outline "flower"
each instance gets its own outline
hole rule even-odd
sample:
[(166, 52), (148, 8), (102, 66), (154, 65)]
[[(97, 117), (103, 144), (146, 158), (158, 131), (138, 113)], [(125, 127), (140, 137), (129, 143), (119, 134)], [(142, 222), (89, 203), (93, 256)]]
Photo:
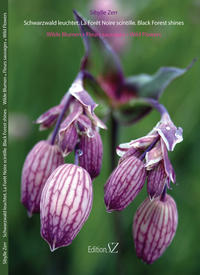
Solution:
[(47, 141), (39, 141), (33, 148), (29, 153), (26, 158), (23, 168), (22, 172), (21, 195), (21, 201), (28, 211), (28, 215), (32, 217), (32, 213), (37, 213), (40, 209), (40, 199), (42, 190), (47, 179), (54, 170), (60, 165), (64, 163), (64, 160), (61, 151), (57, 145), (52, 145)]
[(182, 129), (175, 126), (168, 115), (164, 115), (159, 123), (153, 129), (149, 134), (141, 138), (132, 141), (128, 143), (120, 144), (117, 148), (117, 154), (121, 156), (118, 165), (109, 178), (104, 189), (104, 198), (107, 210), (107, 211), (122, 210), (132, 202), (144, 185), (146, 177), (148, 178), (147, 190), (150, 198), (153, 198), (161, 195), (163, 191), (165, 184), (170, 188), (170, 181), (175, 182), (175, 174), (172, 166), (169, 160), (167, 150), (173, 150), (176, 144), (182, 141)]
[(130, 143), (120, 144), (117, 149), (117, 154), (124, 160), (128, 156), (133, 155), (144, 161), (144, 163), (147, 173), (147, 190), (150, 197), (153, 198), (161, 195), (165, 185), (165, 183), (169, 189), (171, 180), (175, 184), (175, 174), (172, 166), (168, 157), (168, 151), (173, 151), (176, 144), (181, 142), (183, 140), (182, 133), (182, 129), (175, 126), (171, 120), (168, 114), (163, 115), (161, 120), (153, 129), (150, 133), (143, 137), (129, 142)]
[(134, 217), (133, 228), (133, 235), (137, 256), (147, 263), (150, 264), (160, 257), (171, 243), (175, 234), (178, 222), (178, 215), (177, 211), (176, 204), (172, 197), (166, 194), (163, 200), (157, 197), (153, 201), (148, 198), (139, 206)]
[(37, 123), (41, 124), (40, 129), (44, 129), (49, 127), (54, 124), (57, 119), (59, 124), (56, 124), (55, 130), (51, 136), (51, 143), (56, 142), (65, 157), (73, 151), (75, 150), (76, 146), (80, 143), (82, 154), (80, 161), (80, 165), (88, 171), (93, 179), (94, 178), (99, 175), (101, 167), (103, 150), (101, 138), (99, 134), (99, 128), (107, 129), (106, 125), (94, 114), (94, 109), (98, 106), (92, 99), (83, 86), (84, 73), (80, 72), (75, 80), (72, 84), (67, 94), (64, 96), (59, 105), (52, 108), (39, 117), (36, 122)]
[(92, 205), (93, 194), (92, 189), (92, 182), (88, 172), (84, 169), (73, 164), (63, 164), (54, 171), (48, 179), (42, 193), (40, 206), (41, 216), (41, 236), (49, 243), (51, 252), (60, 247), (69, 245), (73, 240), (81, 229), (83, 225), (88, 218)]
[(79, 149), (81, 150), (81, 154), (79, 157), (79, 165), (87, 170), (90, 175), (92, 179), (98, 176), (100, 172), (102, 164), (103, 148), (103, 147), (100, 134), (97, 130), (93, 130), (93, 132), (90, 137), (86, 134), (82, 134), (81, 138), (80, 136), (80, 140)]
[(64, 156), (66, 156), (74, 150), (78, 141), (78, 135), (75, 123), (71, 123), (67, 129), (65, 131), (63, 135), (61, 133), (60, 138), (58, 141), (58, 143), (62, 151)]
[(79, 117), (83, 112), (83, 108), (81, 104), (76, 100), (73, 100), (70, 105), (69, 108), (69, 113), (65, 119), (63, 121), (60, 126), (60, 128), (58, 134), (58, 143), (63, 152), (64, 156), (66, 156), (74, 150), (79, 138), (78, 136), (77, 127), (77, 121)]
[(122, 210), (130, 204), (137, 195), (142, 188), (145, 182), (146, 174), (145, 168), (143, 162), (134, 156), (130, 156), (120, 164), (117, 167), (113, 172), (109, 178), (104, 188), (104, 199), (108, 213), (114, 210), (118, 210), (118, 211)]
[[(83, 106), (76, 100), (71, 104), (71, 112), (62, 123), (59, 131), (58, 138), (58, 142), (63, 152), (64, 156), (67, 156), (70, 152), (74, 150), (77, 144), (81, 152), (79, 159), (79, 165), (84, 168), (88, 171), (92, 178), (92, 179), (98, 176), (100, 172), (102, 163), (103, 147), (100, 134), (99, 134), (97, 125), (99, 124), (98, 118), (93, 116), (89, 116), (85, 114)], [(104, 127), (102, 122), (102, 127)]]

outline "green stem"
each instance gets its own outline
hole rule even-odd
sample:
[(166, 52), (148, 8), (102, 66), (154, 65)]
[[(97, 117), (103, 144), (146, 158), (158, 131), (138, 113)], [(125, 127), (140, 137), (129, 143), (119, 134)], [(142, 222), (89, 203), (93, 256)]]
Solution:
[[(124, 251), (123, 246), (122, 230), (121, 213), (119, 212), (116, 212), (112, 213), (113, 217), (113, 221), (115, 230), (116, 242), (119, 242), (119, 248), (117, 256), (117, 260), (116, 273), (117, 274), (123, 275), (124, 274), (123, 270), (123, 266), (122, 257)], [(111, 165), (110, 166), (111, 172), (114, 170), (117, 165), (117, 161), (116, 148), (118, 144), (119, 129), (119, 125), (118, 123), (113, 116), (113, 114), (111, 114), (111, 126), (110, 145), (111, 157), (110, 161)]]
[(67, 93), (66, 95), (65, 104), (57, 120), (52, 136), (51, 140), (51, 144), (52, 146), (55, 142), (56, 138), (58, 132), (63, 119), (66, 112), (70, 104), (72, 97), (70, 93)]

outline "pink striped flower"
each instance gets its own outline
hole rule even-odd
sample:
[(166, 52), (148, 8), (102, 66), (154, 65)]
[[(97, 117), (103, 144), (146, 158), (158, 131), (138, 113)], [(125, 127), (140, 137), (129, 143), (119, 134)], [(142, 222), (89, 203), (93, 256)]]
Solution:
[(133, 228), (133, 235), (137, 256), (150, 265), (152, 263), (160, 257), (171, 243), (175, 234), (178, 222), (178, 215), (177, 211), (176, 204), (172, 197), (166, 194), (163, 199), (158, 198), (151, 200), (148, 198), (139, 206), (134, 217)]
[(95, 178), (100, 172), (102, 160), (102, 153), (103, 151), (101, 138), (98, 132), (100, 128), (107, 129), (106, 125), (95, 115), (94, 110), (98, 106), (84, 88), (83, 82), (85, 73), (80, 71), (75, 79), (66, 95), (64, 96), (59, 105), (53, 107), (43, 114), (37, 119), (36, 123), (40, 124), (40, 130), (48, 128), (52, 126), (57, 121), (55, 128), (50, 138), (52, 144), (57, 143), (65, 157), (73, 151), (78, 148), (78, 144), (80, 143), (82, 152), (82, 156), (80, 159), (80, 165), (90, 173), (92, 178)]
[(145, 168), (143, 162), (139, 159), (133, 155), (128, 157), (118, 165), (109, 178), (104, 188), (104, 199), (108, 213), (114, 210), (122, 210), (130, 204), (141, 190), (145, 182), (146, 174)]
[(79, 165), (87, 170), (90, 175), (92, 179), (98, 176), (100, 172), (102, 164), (103, 148), (101, 137), (97, 130), (93, 130), (93, 132), (91, 136), (86, 135), (88, 134), (83, 134), (80, 138), (80, 142), (79, 147), (82, 153), (79, 158)]
[(120, 144), (117, 148), (117, 153), (121, 158), (119, 162), (120, 163), (125, 159), (132, 155), (138, 158), (143, 161), (145, 168), (147, 172), (147, 190), (150, 197), (153, 198), (161, 195), (165, 185), (170, 189), (170, 181), (175, 183), (175, 175), (174, 170), (168, 157), (168, 151), (173, 151), (176, 144), (183, 140), (182, 135), (182, 129), (175, 126), (171, 120), (168, 114), (163, 115), (161, 120), (153, 129), (150, 133), (145, 136), (135, 140), (133, 140), (128, 143)]
[(57, 145), (50, 145), (48, 141), (40, 141), (35, 145), (26, 158), (23, 168), (22, 173), (21, 196), (21, 200), (24, 206), (27, 208), (30, 217), (33, 213), (39, 212), (40, 208), (40, 199), (42, 190), (46, 181), (52, 172), (60, 165), (64, 163), (64, 159), (63, 158), (60, 150)]
[[(79, 102), (75, 101), (71, 109), (71, 112), (66, 118), (61, 125), (59, 132), (59, 139), (58, 143), (62, 149), (64, 156), (67, 156), (70, 152), (74, 150), (77, 143), (81, 153), (79, 159), (79, 163), (81, 167), (85, 168), (89, 173), (91, 175), (92, 179), (98, 176), (100, 172), (102, 163), (103, 147), (100, 134), (99, 134), (97, 125), (91, 117), (84, 114), (83, 108)], [(95, 120), (99, 121), (96, 117)], [(104, 127), (102, 123), (102, 127)]]
[(42, 193), (40, 206), (41, 216), (41, 235), (48, 243), (52, 252), (53, 251), (60, 247), (69, 245), (80, 231), (83, 225), (88, 218), (91, 210), (93, 194), (92, 189), (92, 182), (88, 172), (84, 169), (73, 164), (65, 164), (60, 166), (51, 174), (46, 183)]
[(61, 139), (59, 139), (58, 143), (63, 153), (63, 156), (66, 156), (74, 150), (79, 138), (78, 135), (75, 123), (72, 123), (66, 130), (64, 134)]
[[(107, 129), (106, 125), (95, 115), (94, 110), (98, 106), (84, 88), (83, 82), (84, 74), (81, 70), (77, 76), (66, 95), (62, 99), (59, 105), (57, 105), (51, 108), (39, 117), (36, 121), (37, 124), (40, 124), (40, 130), (46, 129), (54, 125), (57, 120), (59, 125), (56, 125), (55, 129), (59, 131), (58, 136), (53, 137), (53, 144), (55, 140), (61, 149), (65, 157), (74, 150), (76, 145), (79, 141), (79, 135), (82, 131), (81, 127), (79, 128), (84, 117), (88, 119), (90, 123), (86, 127), (86, 132), (88, 136), (90, 132), (94, 129), (100, 128)], [(83, 128), (86, 126), (84, 124)]]
[(76, 100), (75, 100), (71, 102), (70, 107), (70, 111), (68, 115), (63, 121), (60, 127), (59, 132), (58, 139), (58, 143), (63, 152), (64, 156), (66, 156), (74, 150), (79, 138), (78, 133), (77, 121), (79, 118), (79, 117), (83, 112), (84, 111), (82, 105)]

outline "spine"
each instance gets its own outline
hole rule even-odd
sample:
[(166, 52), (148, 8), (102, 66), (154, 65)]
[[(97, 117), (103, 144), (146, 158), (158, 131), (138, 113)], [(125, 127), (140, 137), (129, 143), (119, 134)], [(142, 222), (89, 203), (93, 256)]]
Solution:
[(8, 220), (7, 203), (8, 199), (7, 180), (8, 177), (7, 172), (8, 171), (7, 166), (8, 139), (8, 0), (1, 0), (0, 7), (0, 69), (0, 105), (0, 152), (0, 265), (1, 275), (8, 275)]

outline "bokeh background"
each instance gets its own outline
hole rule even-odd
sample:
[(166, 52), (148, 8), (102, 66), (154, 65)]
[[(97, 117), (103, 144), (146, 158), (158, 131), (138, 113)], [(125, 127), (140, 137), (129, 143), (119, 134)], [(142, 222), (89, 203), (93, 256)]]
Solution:
[[(23, 25), (24, 20), (73, 20), (72, 9), (76, 9), (88, 19), (91, 1), (82, 1), (10, 0), (9, 5), (9, 125), (9, 213), (9, 274), (49, 275), (54, 274), (94, 275), (107, 274), (116, 274), (119, 258), (116, 254), (88, 254), (88, 246), (106, 247), (108, 242), (119, 241), (116, 236), (113, 215), (106, 213), (103, 198), (103, 187), (110, 172), (109, 120), (108, 131), (101, 131), (104, 147), (104, 159), (101, 175), (94, 181), (94, 199), (92, 211), (88, 220), (72, 244), (68, 247), (59, 249), (51, 253), (47, 244), (40, 236), (40, 226), (39, 215), (35, 215), (29, 220), (25, 209), (20, 202), (21, 172), (25, 156), (38, 140), (46, 138), (46, 132), (39, 132), (37, 126), (32, 123), (39, 115), (50, 107), (58, 103), (76, 76), (84, 50), (81, 38), (46, 38), (46, 31), (59, 31), (78, 32), (77, 27), (28, 27)], [(179, 214), (179, 223), (176, 235), (171, 245), (160, 259), (150, 266), (143, 263), (136, 257), (132, 236), (132, 220), (136, 209), (146, 196), (146, 188), (141, 192), (131, 205), (118, 215), (121, 220), (122, 239), (118, 249), (120, 254), (120, 264), (123, 268), (124, 274), (160, 274), (164, 275), (183, 274), (200, 274), (200, 250), (199, 246), (200, 218), (200, 141), (200, 65), (198, 60), (193, 68), (180, 78), (174, 81), (166, 90), (161, 101), (168, 109), (175, 124), (184, 128), (184, 141), (176, 147), (170, 157), (175, 169), (177, 177), (177, 183), (169, 193), (173, 196), (177, 203)], [(142, 73), (153, 74), (160, 66), (175, 66), (184, 68), (191, 62), (194, 57), (199, 57), (200, 49), (199, 29), (200, 25), (200, 0), (170, 0), (166, 1), (150, 0), (118, 1), (119, 7), (118, 11), (132, 19), (157, 20), (174, 20), (186, 22), (183, 27), (150, 27), (131, 28), (132, 31), (162, 32), (163, 38), (128, 38), (129, 46), (121, 52), (121, 60), (126, 76)], [(119, 142), (125, 142), (146, 134), (155, 124), (160, 117), (154, 110), (150, 115), (134, 126), (126, 127), (121, 127)], [(71, 157), (67, 161), (74, 161)]]

